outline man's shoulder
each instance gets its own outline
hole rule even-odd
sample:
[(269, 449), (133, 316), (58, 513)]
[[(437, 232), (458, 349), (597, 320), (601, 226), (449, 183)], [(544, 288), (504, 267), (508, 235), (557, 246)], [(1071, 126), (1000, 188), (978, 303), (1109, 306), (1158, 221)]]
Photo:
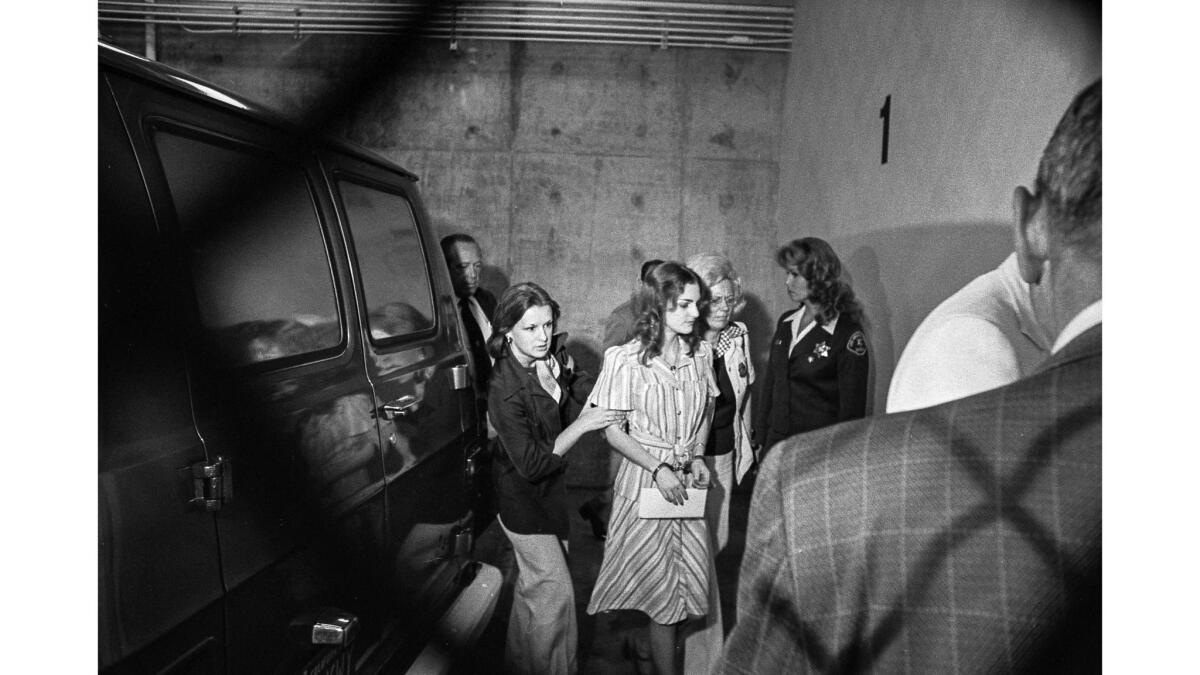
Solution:
[(946, 322), (961, 319), (974, 319), (1000, 326), (1017, 325), (1017, 308), (1011, 295), (1004, 283), (1000, 271), (995, 269), (978, 276), (937, 305), (924, 319), (918, 329), (936, 327)]
[(923, 373), (915, 373), (915, 377), (922, 377), (925, 370), (943, 363), (953, 363), (955, 355), (995, 349), (1008, 353), (1013, 351), (1013, 338), (1002, 327), (985, 316), (970, 314), (946, 314), (937, 317), (930, 315), (917, 329), (902, 352), (897, 368), (897, 373), (910, 361), (918, 365)]

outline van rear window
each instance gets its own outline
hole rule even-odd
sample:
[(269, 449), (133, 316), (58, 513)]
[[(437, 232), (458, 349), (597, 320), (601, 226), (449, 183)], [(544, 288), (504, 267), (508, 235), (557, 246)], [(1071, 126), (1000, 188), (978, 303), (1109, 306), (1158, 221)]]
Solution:
[(434, 327), (432, 318), (434, 313), (433, 295), (429, 280), (430, 276), (411, 206), (404, 196), (343, 180), (338, 185), (351, 231), (361, 275), (372, 342), (380, 342), (425, 331)]
[(343, 342), (332, 268), (316, 205), (302, 167), (262, 152), (159, 130), (154, 137), (176, 210), (189, 258), (202, 329), (221, 359), (228, 365), (258, 363), (329, 350)]

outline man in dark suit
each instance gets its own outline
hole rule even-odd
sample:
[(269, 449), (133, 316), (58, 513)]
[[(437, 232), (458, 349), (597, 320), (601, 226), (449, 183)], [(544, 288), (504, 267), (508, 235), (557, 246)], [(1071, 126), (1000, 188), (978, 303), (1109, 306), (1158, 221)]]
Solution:
[(496, 508), (491, 462), (495, 434), (486, 420), (488, 383), (493, 363), (485, 345), (492, 334), (491, 323), (497, 304), (496, 297), (479, 285), (483, 263), (481, 248), (474, 238), (464, 233), (455, 233), (442, 238), (440, 243), (451, 277), (474, 366), (474, 383), (476, 403), (480, 430), (486, 429), (487, 437), (481, 439), (485, 451), (477, 453), (474, 458), (478, 475), (476, 483), (480, 492), (477, 507), (480, 512), (475, 520), (476, 532), (482, 532), (495, 516)]
[(1101, 87), (1098, 80), (1077, 97), (1057, 126), (1041, 160), (1033, 193), (1019, 187), (1014, 196), (1015, 244), (1022, 278), (1032, 285), (1034, 308), (1055, 341), (1047, 362), (1035, 374), (1003, 387), (929, 408), (845, 423), (781, 441), (788, 451), (770, 453), (757, 479), (739, 588), (737, 620), (716, 673), (882, 672), (1098, 672), (1100, 667), (1101, 481)]
[(471, 236), (463, 233), (455, 233), (442, 238), (440, 244), (450, 272), (464, 327), (468, 336), (469, 346), (475, 364), (476, 374), (475, 383), (477, 392), (485, 399), (487, 394), (487, 381), (491, 371), (492, 361), (487, 353), (486, 342), (491, 334), (491, 323), (497, 302), (495, 297), (479, 285), (483, 263), (481, 247)]

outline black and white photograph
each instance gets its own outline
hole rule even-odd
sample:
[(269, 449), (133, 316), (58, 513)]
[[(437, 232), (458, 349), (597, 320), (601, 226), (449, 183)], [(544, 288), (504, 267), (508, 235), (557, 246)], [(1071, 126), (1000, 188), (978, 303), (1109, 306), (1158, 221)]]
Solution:
[[(39, 381), (10, 413), (23, 447), (70, 444), (33, 454), (70, 468), (71, 479), (52, 489), (53, 464), (21, 456), (13, 508), (14, 599), (17, 670), (179, 675), (773, 675), (781, 673), (1070, 673), (1190, 671), (1160, 640), (1187, 649), (1190, 554), (1169, 549), (1189, 529), (1186, 476), (1191, 434), (1166, 428), (1189, 418), (1191, 314), (1169, 290), (1189, 287), (1194, 249), (1168, 239), (1170, 228), (1189, 230), (1187, 211), (1159, 217), (1155, 194), (1188, 195), (1194, 110), (1186, 64), (1188, 16), (1074, 0), (98, 0), (95, 15), (75, 6), (60, 39), (47, 5), (6, 57), (26, 74), (9, 85), (24, 128), (9, 127), (46, 195), (17, 188), (10, 315), (37, 317), (18, 330), (17, 377)], [(1114, 345), (1102, 360), (1102, 100), (1106, 78), (1120, 127), (1112, 146), (1162, 151), (1173, 163), (1117, 155), (1119, 183)], [(59, 60), (41, 59), (59, 39), (77, 44)], [(41, 127), (63, 128), (52, 149), (38, 145)], [(1105, 397), (1119, 396), (1116, 416), (1102, 416)], [(42, 508), (51, 489), (71, 496)]]

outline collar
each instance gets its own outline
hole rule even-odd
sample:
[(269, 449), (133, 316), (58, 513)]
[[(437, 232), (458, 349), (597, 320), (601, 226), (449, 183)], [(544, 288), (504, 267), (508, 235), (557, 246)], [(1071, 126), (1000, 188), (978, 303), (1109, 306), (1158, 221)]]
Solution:
[[(807, 310), (807, 306), (801, 305), (799, 309), (785, 320), (793, 324), (792, 329), (793, 336), (798, 332), (798, 327), (803, 316)], [(823, 324), (819, 324), (829, 335), (833, 335), (835, 331), (840, 315), (837, 315), (827, 323)]]
[[(489, 390), (494, 389), (500, 398), (510, 398), (522, 390), (527, 390), (534, 395), (549, 395), (540, 384), (536, 370), (536, 362), (527, 367), (522, 365), (511, 352), (511, 346), (508, 346), (504, 354), (496, 360), (496, 365), (489, 381)], [(556, 380), (562, 371), (556, 364), (548, 364)]]
[(733, 341), (739, 337), (747, 333), (746, 329), (739, 323), (731, 322), (718, 334), (713, 346), (714, 353), (716, 357), (722, 357), (733, 345)]
[(1102, 300), (1097, 300), (1078, 313), (1063, 329), (1055, 341), (1051, 350), (1052, 354), (1056, 353), (1085, 331), (1097, 325), (1102, 323)]

